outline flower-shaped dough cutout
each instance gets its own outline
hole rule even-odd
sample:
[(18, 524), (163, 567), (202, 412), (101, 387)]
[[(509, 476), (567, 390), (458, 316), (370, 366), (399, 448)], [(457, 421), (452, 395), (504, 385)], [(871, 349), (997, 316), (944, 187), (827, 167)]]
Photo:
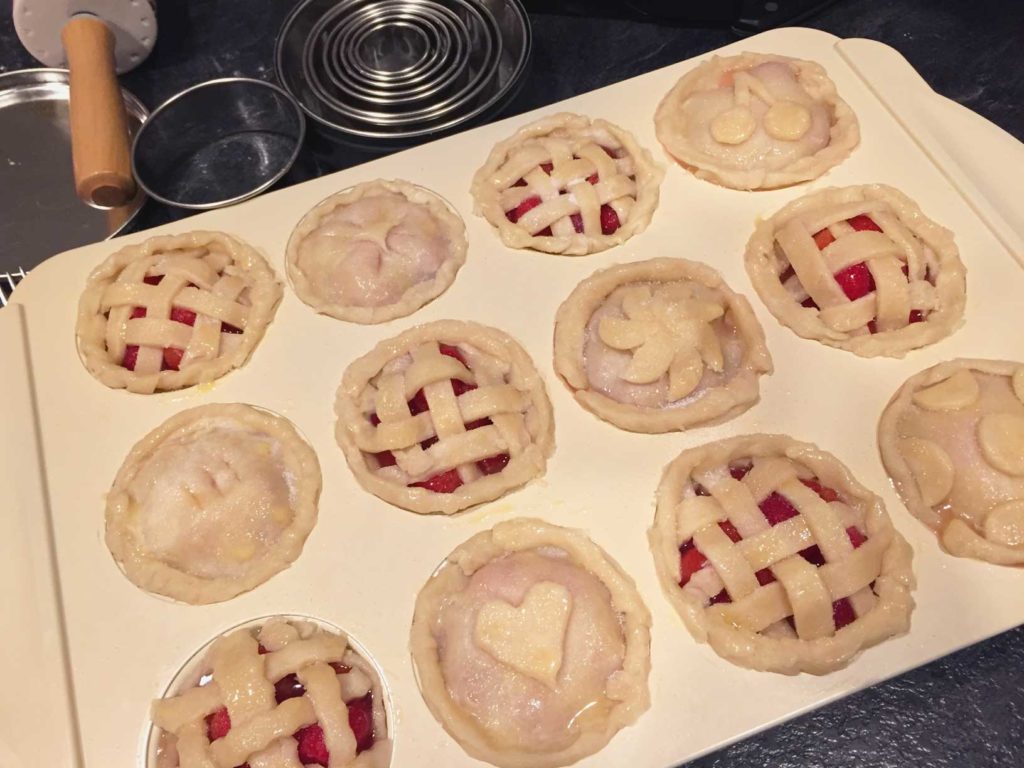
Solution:
[(746, 299), (732, 291), (716, 271), (698, 262), (669, 258), (654, 259), (617, 265), (598, 271), (581, 282), (560, 307), (556, 316), (554, 343), (554, 368), (582, 406), (618, 427), (639, 432), (665, 432), (724, 421), (750, 408), (759, 398), (758, 377), (773, 370), (762, 330)]
[(645, 285), (631, 287), (626, 290), (622, 303), (625, 318), (603, 317), (598, 328), (601, 339), (612, 348), (620, 350), (635, 350), (632, 360), (622, 378), (630, 383), (646, 384), (657, 380), (668, 372), (670, 397), (675, 400), (685, 397), (698, 386), (706, 366), (719, 373), (725, 369), (721, 346), (710, 323), (724, 315), (725, 309), (721, 303), (696, 297), (691, 286), (684, 284), (674, 284), (655, 289)]

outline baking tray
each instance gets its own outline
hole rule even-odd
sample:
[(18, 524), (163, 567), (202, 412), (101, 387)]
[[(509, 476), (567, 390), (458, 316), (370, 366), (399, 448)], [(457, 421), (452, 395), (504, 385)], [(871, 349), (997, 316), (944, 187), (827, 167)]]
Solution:
[[(270, 613), (307, 614), (342, 627), (369, 649), (387, 677), (396, 747), (393, 765), (477, 766), (431, 717), (417, 689), (407, 651), (414, 596), (436, 566), (458, 543), (502, 520), (527, 515), (585, 530), (631, 574), (653, 615), (651, 709), (581, 766), (674, 765), (1024, 622), (1024, 573), (942, 554), (933, 535), (907, 513), (887, 481), (874, 444), (877, 418), (892, 392), (910, 373), (955, 356), (1024, 359), (1016, 308), (1024, 292), (1019, 221), (999, 201), (1010, 201), (1024, 147), (997, 128), (933, 94), (900, 54), (880, 44), (798, 28), (772, 31), (719, 50), (722, 54), (751, 50), (815, 59), (824, 65), (861, 121), (862, 143), (849, 159), (815, 183), (773, 192), (746, 193), (717, 187), (669, 166), (652, 225), (619, 248), (581, 259), (505, 249), (487, 223), (472, 214), (469, 180), (492, 146), (527, 121), (562, 108), (609, 119), (627, 128), (667, 163), (655, 140), (652, 117), (659, 100), (697, 58), (523, 115), (169, 226), (124, 238), (135, 243), (155, 233), (205, 227), (234, 233), (261, 249), (283, 278), (285, 245), (295, 223), (320, 199), (353, 183), (376, 178), (402, 178), (438, 191), (464, 215), (470, 243), (468, 261), (447, 293), (411, 317), (368, 328), (316, 315), (287, 289), (275, 320), (248, 365), (210, 386), (139, 397), (98, 385), (77, 359), (73, 330), (78, 297), (88, 272), (114, 249), (103, 242), (52, 258), (30, 274), (13, 297), (24, 316), (28, 358), (0, 378), (0, 395), (13, 402), (36, 403), (41, 455), (6, 445), (8, 482), (37, 486), (39, 499), (2, 518), (4, 538), (18, 536), (34, 557), (6, 579), (37, 595), (25, 622), (49, 642), (37, 655), (0, 655), (0, 674), (9, 680), (38, 658), (71, 675), (53, 690), (68, 697), (65, 739), (50, 739), (53, 716), (26, 703), (0, 723), (0, 763), (37, 763), (40, 740), (59, 754), (52, 764), (98, 766), (144, 766), (149, 705), (197, 648), (233, 625)], [(823, 677), (784, 677), (736, 668), (690, 638), (659, 586), (646, 538), (661, 470), (680, 450), (726, 436), (760, 431), (785, 432), (835, 453), (864, 484), (882, 494), (895, 524), (915, 549), (916, 605), (911, 633), (866, 651), (847, 668)], [(316, 449), (325, 475), (318, 523), (293, 567), (228, 603), (198, 607), (178, 604), (140, 592), (119, 572), (103, 542), (103, 497), (130, 446), (173, 413), (204, 402), (255, 403), (291, 418)], [(387, 505), (358, 487), (333, 439), (333, 396), (345, 366), (380, 340), (416, 323), (442, 318), (472, 319), (502, 328), (522, 342), (544, 375), (555, 410), (557, 448), (543, 480), (455, 518), (418, 516)], [(680, 256), (709, 263), (750, 300), (767, 334), (777, 373), (762, 380), (762, 403), (725, 425), (663, 436), (622, 432), (582, 410), (551, 371), (554, 311), (577, 283), (599, 267), (655, 256)], [(968, 270), (966, 324), (950, 338), (901, 360), (865, 359), (797, 337), (778, 323), (756, 298), (742, 265), (742, 251), (755, 221), (813, 188), (871, 182), (892, 183), (917, 200), (926, 213), (953, 230)], [(43, 508), (48, 503), (60, 591), (52, 594)], [(21, 315), (7, 309), (0, 322), (9, 336)], [(56, 663), (62, 632), (70, 654), (65, 667)]]

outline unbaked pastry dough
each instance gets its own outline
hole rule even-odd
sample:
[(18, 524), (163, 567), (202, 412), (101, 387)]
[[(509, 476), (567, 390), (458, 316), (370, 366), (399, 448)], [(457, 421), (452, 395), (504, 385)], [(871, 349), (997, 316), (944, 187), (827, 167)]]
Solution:
[(244, 242), (219, 232), (196, 231), (178, 235), (158, 236), (117, 251), (90, 274), (79, 303), (76, 333), (79, 354), (88, 372), (108, 387), (143, 393), (178, 389), (214, 380), (245, 363), (270, 323), (282, 294), (281, 285), (262, 256)]
[(938, 364), (911, 377), (896, 392), (879, 421), (878, 440), (883, 462), (908, 510), (936, 532), (942, 545), (952, 554), (1005, 565), (1024, 565), (1024, 386), (1024, 364), (1010, 361), (960, 359)]
[(476, 323), (449, 320), (420, 325), (382, 343), (347, 367), (336, 396), (336, 439), (362, 488), (392, 504), (418, 513), (453, 513), (497, 498), (543, 474), (554, 445), (552, 411), (544, 385), (529, 356), (516, 341), (502, 332)]
[(910, 594), (914, 584), (909, 546), (893, 527), (881, 500), (857, 482), (838, 460), (814, 446), (784, 436), (752, 435), (727, 439), (683, 451), (665, 470), (657, 493), (657, 511), (649, 539), (662, 586), (694, 638), (708, 643), (720, 656), (743, 667), (787, 674), (802, 672), (824, 674), (847, 665), (859, 651), (908, 630), (913, 604)]
[(633, 723), (648, 707), (649, 639), (650, 617), (630, 578), (596, 545), (582, 533), (530, 519), (507, 521), (469, 539), (452, 553), (421, 590), (416, 602), (410, 644), (420, 689), (431, 712), (470, 755), (505, 768), (548, 768), (570, 764), (603, 748), (619, 729)]
[(406, 182), (377, 180), (363, 183), (328, 197), (303, 217), (290, 238), (287, 250), (287, 274), (299, 298), (317, 311), (339, 319), (362, 323), (378, 323), (411, 314), (446, 290), (465, 261), (467, 242), (462, 219), (433, 193)]
[(642, 432), (663, 432), (729, 420), (753, 405), (759, 398), (758, 376), (773, 370), (762, 330), (746, 299), (732, 291), (711, 267), (682, 259), (661, 258), (613, 266), (593, 274), (577, 286), (555, 315), (554, 368), (584, 407), (619, 427)]
[(186, 410), (168, 419), (134, 446), (118, 473), (106, 501), (106, 544), (126, 576), (142, 589), (193, 604), (220, 602), (256, 587), (295, 561), (316, 521), (321, 474), (315, 453), (286, 418), (243, 404), (210, 404)]
[(660, 104), (654, 118), (658, 139), (670, 154), (699, 177), (735, 189), (759, 189), (781, 187), (817, 178), (846, 158), (859, 142), (859, 127), (855, 114), (839, 96), (822, 66), (814, 62), (768, 54), (745, 53), (737, 56), (710, 58), (682, 77)]
[(912, 200), (894, 188), (876, 184), (819, 190), (790, 203), (768, 219), (758, 222), (745, 251), (745, 264), (755, 289), (775, 318), (799, 335), (864, 356), (902, 357), (907, 351), (931, 344), (951, 334), (961, 324), (966, 300), (965, 270), (951, 232), (928, 218)]
[(586, 255), (621, 244), (647, 227), (657, 206), (663, 170), (629, 132), (609, 122), (569, 113), (558, 113), (525, 126), (508, 139), (498, 143), (474, 177), (471, 188), (476, 211), (496, 227), (505, 245), (564, 255)]
[(214, 640), (183, 672), (184, 680), (163, 698), (153, 702), (152, 715), (157, 743), (152, 768), (232, 768), (244, 764), (254, 768), (301, 768), (325, 757), (330, 768), (385, 768), (390, 764), (391, 746), (383, 686), (377, 668), (350, 646), (346, 637), (310, 621), (296, 618), (275, 617), (239, 627)]

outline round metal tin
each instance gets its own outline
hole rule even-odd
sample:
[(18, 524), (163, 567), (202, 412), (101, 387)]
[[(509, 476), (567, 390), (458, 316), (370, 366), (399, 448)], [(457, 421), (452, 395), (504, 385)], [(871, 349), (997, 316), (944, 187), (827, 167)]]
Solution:
[[(116, 235), (132, 220), (144, 200), (141, 192), (126, 206), (108, 210), (90, 207), (79, 199), (75, 190), (68, 119), (69, 91), (67, 69), (29, 69), (0, 74), (0, 272), (28, 270), (52, 255)], [(130, 133), (134, 135), (147, 118), (148, 112), (141, 102), (129, 92), (122, 89)]]
[(277, 40), (275, 61), (279, 80), (298, 102), (306, 115), (327, 129), (363, 139), (400, 140), (444, 132), (503, 106), (514, 94), (529, 62), (532, 40), (528, 18), (519, 0), (302, 0), (286, 18)]
[(288, 172), (297, 158), (305, 136), (305, 118), (295, 99), (279, 86), (258, 79), (231, 77), (202, 82), (179, 93), (158, 106), (136, 136), (132, 150), (132, 168), (138, 184), (153, 199), (171, 206), (201, 210), (228, 206), (253, 197), (268, 189)]

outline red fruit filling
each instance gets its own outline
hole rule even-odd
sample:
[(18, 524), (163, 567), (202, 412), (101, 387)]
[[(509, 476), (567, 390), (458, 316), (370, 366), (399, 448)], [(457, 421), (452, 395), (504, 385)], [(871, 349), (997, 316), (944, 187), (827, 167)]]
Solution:
[[(371, 748), (375, 742), (373, 719), (373, 695), (370, 691), (364, 696), (347, 703), (349, 724), (355, 737), (357, 754)], [(318, 723), (297, 730), (292, 736), (298, 741), (298, 755), (301, 764), (328, 766), (330, 755), (325, 743), (323, 731)], [(231, 730), (231, 720), (227, 708), (221, 708), (206, 718), (207, 736), (210, 742), (222, 738)], [(305, 690), (295, 675), (291, 674), (275, 683), (275, 700), (279, 704), (288, 699), (304, 695)], [(340, 675), (351, 671), (348, 666), (335, 662), (329, 665)]]
[[(833, 275), (835, 279), (849, 300), (854, 301), (874, 291), (876, 286), (866, 262), (860, 262), (846, 267)], [(846, 221), (855, 231), (883, 231), (868, 215), (857, 215)], [(814, 233), (813, 238), (818, 248), (822, 250), (836, 239), (827, 228)], [(924, 314), (921, 310), (915, 309), (910, 312), (908, 320), (910, 324), (924, 321)], [(780, 277), (780, 281), (785, 282), (795, 273), (790, 266)], [(809, 297), (800, 304), (808, 308), (818, 309), (817, 304)], [(876, 323), (872, 320), (868, 325), (869, 333), (877, 333)], [(902, 273), (907, 274), (908, 268), (904, 264)]]
[[(613, 208), (607, 204), (602, 204), (600, 210), (600, 218), (602, 234), (609, 235), (615, 232), (621, 225), (618, 215)], [(506, 211), (506, 217), (511, 223), (516, 223), (529, 211), (541, 204), (542, 200), (539, 196), (532, 196), (523, 200), (513, 209)], [(577, 213), (570, 216), (575, 232), (583, 233), (583, 225), (582, 216)], [(592, 185), (599, 183), (599, 176), (596, 172), (587, 177), (586, 181)], [(540, 167), (546, 173), (550, 175), (553, 170), (553, 163), (543, 163)], [(546, 227), (535, 234), (539, 236), (552, 236), (551, 227)], [(526, 186), (526, 181), (520, 177), (512, 186)], [(610, 157), (617, 157), (612, 150), (602, 147)], [(575, 154), (573, 159), (579, 159)]]
[[(774, 491), (760, 503), (759, 508), (772, 527), (799, 515), (798, 512), (786, 498)], [(680, 587), (685, 586), (696, 572), (707, 564), (707, 559), (695, 546), (691, 538), (680, 546)], [(837, 630), (853, 622), (856, 617), (847, 597), (833, 602), (833, 618)], [(838, 492), (814, 479), (800, 481), (826, 502), (832, 502), (840, 499)], [(825, 565), (825, 560), (818, 546), (814, 545), (798, 552), (804, 559), (818, 567)], [(851, 525), (846, 532), (854, 548), (859, 548), (866, 540), (866, 536), (857, 528)], [(719, 526), (734, 543), (742, 538), (730, 521), (721, 521)], [(770, 569), (766, 568), (755, 573), (760, 585), (764, 586), (776, 580)], [(732, 477), (740, 481), (750, 469), (750, 465), (731, 465), (729, 470)], [(732, 602), (728, 594), (724, 589), (711, 599), (711, 604)], [(695, 491), (700, 497), (709, 495), (708, 491), (700, 485), (694, 485)]]
[[(464, 484), (455, 468), (410, 485), (410, 487), (419, 487), (438, 493), (451, 493)], [(477, 468), (485, 475), (497, 474), (503, 470), (510, 460), (510, 454), (503, 453), (476, 461)], [(422, 389), (417, 391), (408, 403), (411, 414), (416, 415), (429, 410), (429, 404)], [(396, 459), (389, 450), (373, 454), (380, 468), (396, 465)], [(464, 365), (468, 364), (458, 348), (444, 344), (439, 344), (441, 353), (459, 360)], [(469, 384), (457, 379), (450, 380), (454, 394), (458, 396), (475, 389), (475, 385)], [(467, 431), (492, 424), (491, 420), (485, 418), (465, 424)], [(437, 437), (431, 437), (419, 444), (425, 450), (438, 441)], [(370, 423), (375, 426), (379, 424), (381, 419), (373, 412), (370, 416)]]
[[(178, 370), (185, 350), (174, 347), (168, 347), (163, 349), (163, 360), (160, 370)], [(169, 320), (193, 327), (196, 320), (196, 312), (182, 307), (172, 306)], [(135, 345), (127, 345), (121, 363), (122, 367), (133, 371), (137, 362), (139, 347)], [(243, 330), (227, 323), (221, 323), (221, 333), (241, 334)], [(143, 307), (134, 307), (129, 319), (143, 318), (147, 316), (147, 310)], [(143, 280), (146, 284), (157, 285), (163, 280), (163, 275), (145, 276)], [(188, 287), (198, 287), (190, 282)]]

